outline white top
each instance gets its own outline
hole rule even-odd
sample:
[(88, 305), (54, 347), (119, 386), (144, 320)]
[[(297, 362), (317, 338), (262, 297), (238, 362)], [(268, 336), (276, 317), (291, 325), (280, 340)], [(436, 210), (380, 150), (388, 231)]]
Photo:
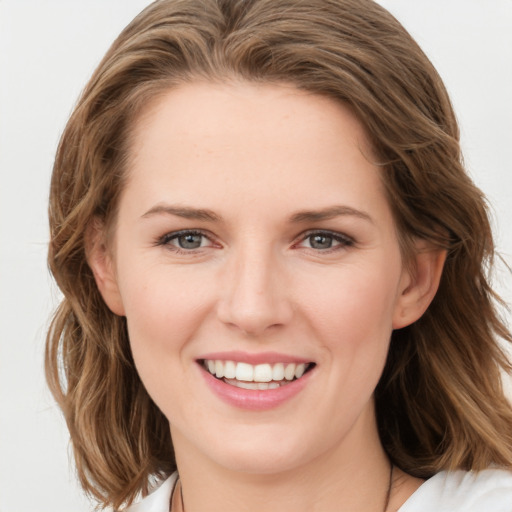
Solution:
[[(455, 471), (451, 472), (440, 472), (421, 485), (399, 510), (398, 512), (512, 512), (512, 472), (496, 469), (489, 469), (478, 472)], [(170, 500), (177, 478), (177, 473), (174, 473), (157, 489), (141, 501), (128, 507), (124, 512), (169, 512)]]

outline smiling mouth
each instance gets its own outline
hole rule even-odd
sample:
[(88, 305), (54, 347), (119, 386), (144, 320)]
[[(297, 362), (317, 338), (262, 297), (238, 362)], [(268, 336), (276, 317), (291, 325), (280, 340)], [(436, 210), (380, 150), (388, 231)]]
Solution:
[(252, 390), (262, 390), (277, 389), (301, 378), (305, 374), (313, 369), (316, 363), (279, 363), (271, 364), (267, 363), (254, 365), (242, 362), (205, 359), (198, 361), (206, 371), (219, 380), (236, 387)]

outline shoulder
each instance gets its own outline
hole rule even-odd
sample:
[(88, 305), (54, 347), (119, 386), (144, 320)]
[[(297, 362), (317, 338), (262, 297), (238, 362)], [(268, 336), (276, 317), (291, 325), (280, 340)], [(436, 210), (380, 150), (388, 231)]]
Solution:
[(399, 512), (430, 512), (434, 510), (438, 512), (512, 512), (512, 471), (497, 469), (488, 469), (477, 472), (455, 471), (444, 471), (437, 474), (422, 485), (399, 510)]
[(177, 480), (177, 473), (173, 473), (169, 478), (162, 483), (147, 496), (142, 500), (131, 505), (121, 512), (168, 512), (172, 493)]

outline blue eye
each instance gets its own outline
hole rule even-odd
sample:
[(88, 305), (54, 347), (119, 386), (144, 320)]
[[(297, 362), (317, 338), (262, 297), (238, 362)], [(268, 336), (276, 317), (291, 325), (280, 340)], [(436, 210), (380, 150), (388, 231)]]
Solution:
[(332, 247), (334, 240), (332, 236), (324, 234), (315, 234), (307, 237), (307, 240), (309, 240), (309, 244), (311, 248), (318, 249), (328, 249)]
[(180, 235), (174, 239), (179, 247), (183, 249), (195, 249), (201, 247), (203, 242), (203, 236), (198, 234), (188, 233), (190, 234)]
[(160, 238), (157, 245), (166, 245), (179, 250), (190, 251), (210, 245), (210, 241), (203, 233), (195, 231), (178, 231), (180, 232), (169, 233)]
[(305, 235), (300, 244), (303, 247), (314, 249), (318, 251), (324, 251), (340, 249), (354, 244), (353, 240), (347, 236), (340, 233), (325, 231), (318, 231), (311, 233)]

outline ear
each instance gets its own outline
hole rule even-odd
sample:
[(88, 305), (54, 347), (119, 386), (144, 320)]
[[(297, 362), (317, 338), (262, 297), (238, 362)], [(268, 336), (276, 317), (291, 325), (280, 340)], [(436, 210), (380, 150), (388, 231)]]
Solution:
[(96, 218), (89, 225), (86, 230), (85, 237), (85, 249), (87, 262), (93, 273), (96, 284), (105, 302), (111, 311), (117, 315), (124, 317), (125, 313), (117, 281), (117, 278), (111, 252), (106, 242), (105, 227), (101, 220)]
[(428, 307), (433, 299), (438, 289), (447, 253), (447, 250), (431, 247), (424, 241), (418, 241), (415, 250), (415, 254), (408, 268), (404, 268), (402, 279), (400, 285), (400, 294), (395, 305), (395, 309), (393, 317), (393, 329), (398, 329), (404, 327), (413, 323), (421, 317)]

